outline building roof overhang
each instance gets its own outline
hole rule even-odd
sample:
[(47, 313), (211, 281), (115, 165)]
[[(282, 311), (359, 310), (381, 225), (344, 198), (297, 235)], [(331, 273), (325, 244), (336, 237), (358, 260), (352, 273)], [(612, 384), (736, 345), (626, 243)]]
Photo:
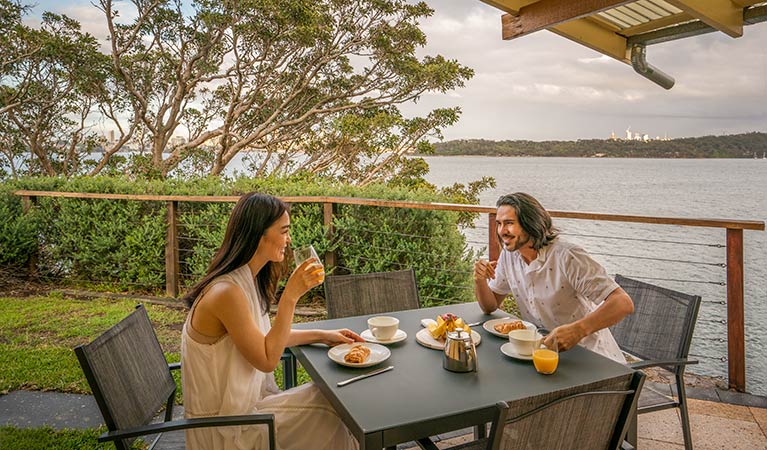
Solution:
[(627, 64), (632, 65), (636, 72), (667, 89), (673, 86), (675, 80), (646, 61), (646, 46), (717, 31), (734, 38), (742, 36), (745, 25), (767, 21), (767, 2), (748, 0), (638, 0), (630, 1), (606, 0), (480, 0), (503, 11), (502, 20), (502, 36), (504, 40), (514, 39), (545, 29)]

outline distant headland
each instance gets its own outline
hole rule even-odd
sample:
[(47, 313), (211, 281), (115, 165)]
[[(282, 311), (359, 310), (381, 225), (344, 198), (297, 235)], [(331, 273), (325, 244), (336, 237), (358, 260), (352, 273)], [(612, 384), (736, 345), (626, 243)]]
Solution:
[(616, 157), (639, 158), (751, 158), (764, 159), (767, 155), (767, 132), (750, 132), (749, 133), (715, 136), (708, 136), (672, 139), (587, 139), (572, 141), (544, 141), (512, 140), (498, 141), (478, 139), (453, 140), (434, 144), (435, 150), (434, 155), (441, 156), (465, 155), (500, 156), (540, 156), (563, 157)]

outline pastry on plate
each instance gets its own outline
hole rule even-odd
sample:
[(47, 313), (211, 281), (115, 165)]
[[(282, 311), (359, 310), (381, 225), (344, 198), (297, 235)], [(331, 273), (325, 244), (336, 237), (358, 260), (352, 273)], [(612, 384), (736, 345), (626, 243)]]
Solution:
[(494, 325), (494, 329), (499, 333), (504, 334), (508, 334), (510, 331), (520, 329), (526, 329), (526, 328), (522, 321), (518, 320), (514, 321), (498, 323)]
[(370, 349), (363, 345), (357, 344), (352, 347), (347, 353), (344, 357), (344, 359), (347, 363), (358, 364), (364, 363), (367, 360), (371, 353)]

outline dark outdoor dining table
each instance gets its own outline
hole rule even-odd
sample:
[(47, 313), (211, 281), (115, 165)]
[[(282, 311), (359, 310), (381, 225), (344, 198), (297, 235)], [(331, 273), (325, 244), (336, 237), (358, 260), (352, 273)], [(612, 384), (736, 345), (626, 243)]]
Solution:
[[(359, 443), (361, 450), (380, 449), (421, 438), (490, 422), (497, 401), (512, 401), (598, 381), (632, 372), (629, 368), (579, 346), (561, 354), (557, 371), (551, 375), (537, 374), (531, 361), (516, 360), (501, 353), (500, 346), (508, 340), (490, 334), (480, 326), (472, 328), (482, 334), (481, 343), (477, 348), (478, 372), (456, 373), (442, 369), (442, 351), (427, 348), (416, 342), (416, 334), (421, 328), (420, 321), (424, 318), (436, 318), (437, 314), (452, 313), (461, 317), (468, 323), (507, 316), (501, 310), (486, 316), (475, 302), (386, 313), (400, 320), (400, 328), (407, 333), (407, 340), (388, 346), (392, 357), (378, 365), (367, 368), (351, 368), (339, 365), (327, 356), (328, 347), (320, 345), (297, 346), (290, 349), (335, 409)], [(359, 333), (367, 328), (367, 315), (293, 325), (296, 329), (319, 328), (324, 329), (347, 328)], [(340, 387), (335, 383), (389, 364), (393, 370)]]

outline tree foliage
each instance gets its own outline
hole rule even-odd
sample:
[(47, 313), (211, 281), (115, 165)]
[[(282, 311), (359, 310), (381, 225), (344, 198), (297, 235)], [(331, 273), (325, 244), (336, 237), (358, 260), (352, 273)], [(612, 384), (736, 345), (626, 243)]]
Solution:
[[(100, 52), (96, 38), (82, 31), (78, 22), (64, 15), (43, 13), (40, 28), (32, 28), (21, 21), (28, 9), (14, 0), (0, 0), (0, 107), (0, 151), (11, 174), (40, 174), (48, 176), (97, 173), (109, 164), (109, 158), (118, 148), (113, 149), (95, 160), (85, 158), (99, 143), (100, 137), (93, 130), (96, 120), (111, 120), (116, 127), (121, 127), (113, 110), (122, 104), (108, 57)], [(121, 129), (120, 135), (127, 141), (129, 133)]]
[[(91, 35), (81, 32), (79, 23), (69, 17), (44, 13), (42, 26), (37, 30), (21, 23), (26, 9), (16, 0), (0, 0), (3, 9), (2, 28), (10, 30), (1, 42), (3, 49), (1, 80), (3, 105), (0, 128), (7, 159), (13, 160), (26, 151), (31, 153), (32, 173), (69, 175), (120, 171), (135, 176), (164, 178), (183, 173), (220, 175), (236, 155), (248, 152), (247, 170), (251, 176), (306, 174), (330, 176), (361, 184), (413, 176), (413, 165), (402, 156), (416, 149), (430, 150), (427, 138), (440, 137), (440, 130), (458, 121), (459, 108), (436, 109), (424, 117), (405, 118), (398, 106), (418, 100), (425, 92), (445, 92), (462, 86), (473, 71), (441, 56), (416, 56), (417, 50), (427, 42), (418, 22), (434, 12), (424, 3), (412, 4), (405, 0), (193, 0), (99, 0), (93, 4), (102, 13), (111, 49), (104, 55)], [(118, 128), (118, 139), (108, 147), (87, 130), (95, 112)], [(85, 157), (95, 149), (105, 152), (97, 161), (86, 164)], [(114, 157), (118, 150), (135, 149), (132, 158)]]
[[(139, 14), (131, 23), (119, 24), (112, 0), (99, 1), (110, 27), (113, 63), (138, 113), (146, 138), (143, 146), (151, 157), (151, 167), (163, 177), (195, 154), (211, 174), (218, 175), (240, 152), (251, 152), (249, 169), (253, 175), (306, 173), (337, 174), (365, 183), (394, 173), (402, 155), (424, 138), (457, 121), (457, 109), (433, 111), (427, 118), (404, 119), (396, 106), (414, 100), (427, 91), (443, 92), (461, 86), (472, 71), (440, 56), (417, 59), (414, 51), (426, 42), (417, 22), (432, 13), (425, 4), (410, 5), (400, 0), (311, 0), (285, 0), (222, 2), (199, 1), (190, 15), (179, 1), (132, 2)], [(171, 138), (183, 128), (188, 142), (170, 146)]]

